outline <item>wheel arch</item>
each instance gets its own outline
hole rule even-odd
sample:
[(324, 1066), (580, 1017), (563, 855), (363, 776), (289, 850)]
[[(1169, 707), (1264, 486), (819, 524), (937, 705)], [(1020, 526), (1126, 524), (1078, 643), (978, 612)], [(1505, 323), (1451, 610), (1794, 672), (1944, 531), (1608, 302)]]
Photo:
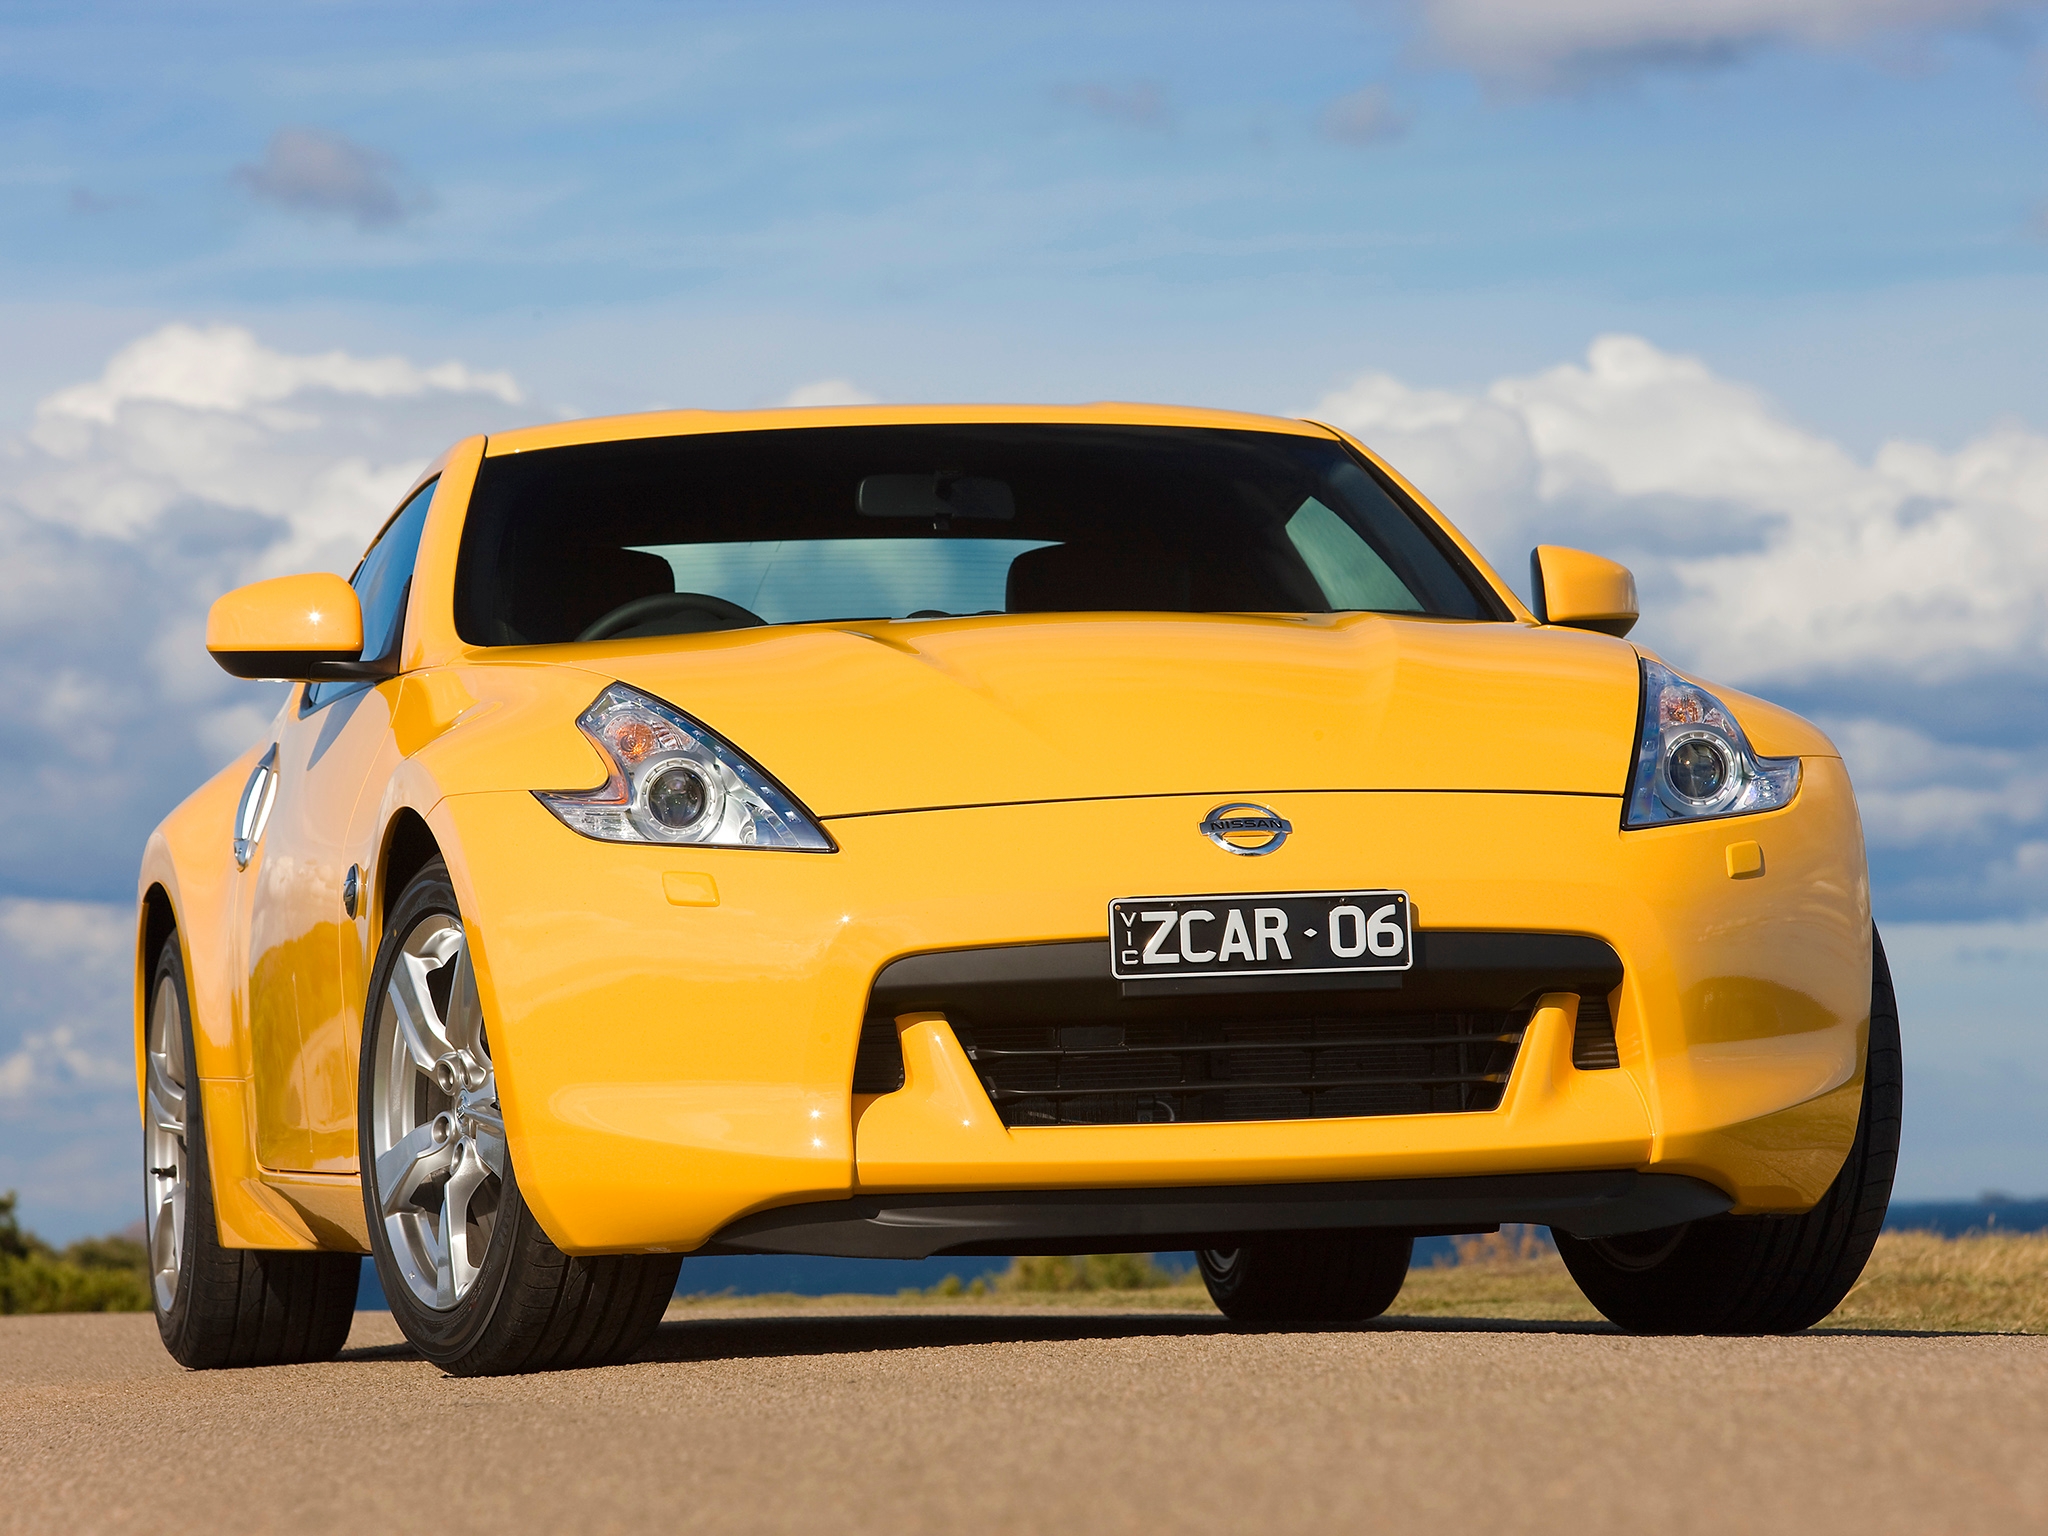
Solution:
[(170, 894), (161, 880), (150, 880), (140, 898), (137, 919), (137, 946), (134, 971), (133, 1046), (138, 1113), (146, 1115), (145, 1060), (152, 978), (163, 946), (180, 933)]
[(377, 913), (379, 938), (403, 890), (425, 866), (443, 853), (439, 842), (424, 816), (407, 804), (397, 810), (385, 828), (377, 889)]

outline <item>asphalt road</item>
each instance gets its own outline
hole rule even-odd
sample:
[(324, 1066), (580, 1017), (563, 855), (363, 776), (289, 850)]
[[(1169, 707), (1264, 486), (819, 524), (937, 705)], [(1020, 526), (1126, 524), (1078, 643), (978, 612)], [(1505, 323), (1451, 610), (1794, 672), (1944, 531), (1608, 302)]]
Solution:
[(2048, 1530), (2048, 1338), (1816, 1334), (1790, 1339), (1632, 1339), (1596, 1327), (1392, 1319), (1357, 1330), (1245, 1332), (1205, 1316), (1037, 1311), (703, 1316), (669, 1322), (641, 1360), (621, 1368), (518, 1379), (452, 1381), (408, 1353), (385, 1314), (360, 1314), (346, 1355), (334, 1365), (195, 1374), (168, 1361), (146, 1316), (0, 1318), (0, 1529), (44, 1532), (365, 1532), (852, 1531), (1223, 1531), (1728, 1532), (1987, 1532)]

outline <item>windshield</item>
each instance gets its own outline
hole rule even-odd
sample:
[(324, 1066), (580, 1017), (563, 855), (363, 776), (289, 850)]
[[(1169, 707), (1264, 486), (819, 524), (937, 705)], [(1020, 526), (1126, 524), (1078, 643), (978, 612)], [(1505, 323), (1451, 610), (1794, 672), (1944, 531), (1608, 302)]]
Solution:
[(459, 634), (472, 645), (531, 644), (836, 620), (1066, 612), (1385, 612), (1468, 619), (1506, 617), (1474, 571), (1372, 471), (1333, 439), (1275, 433), (1200, 429), (1004, 424), (796, 428), (574, 445), (485, 459), (466, 521), (455, 596)]

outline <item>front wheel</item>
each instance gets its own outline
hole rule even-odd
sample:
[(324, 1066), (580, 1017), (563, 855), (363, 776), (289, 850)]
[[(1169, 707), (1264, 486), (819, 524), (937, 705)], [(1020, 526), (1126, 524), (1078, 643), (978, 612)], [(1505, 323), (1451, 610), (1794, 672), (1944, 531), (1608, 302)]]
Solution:
[(392, 912), (373, 972), (363, 1036), (358, 1108), (366, 1214), (377, 1271), (396, 1323), (421, 1353), (454, 1375), (491, 1375), (616, 1363), (633, 1355), (654, 1331), (673, 1292), (681, 1260), (673, 1256), (575, 1257), (555, 1247), (523, 1202), (507, 1145), (490, 1047), (462, 918), (444, 865), (436, 859), (409, 883)]
[(1857, 1130), (1843, 1167), (1814, 1210), (1799, 1216), (1718, 1217), (1626, 1237), (1584, 1240), (1554, 1231), (1559, 1254), (1587, 1297), (1609, 1320), (1634, 1333), (1791, 1333), (1811, 1327), (1837, 1308), (1864, 1269), (1887, 1211), (1898, 1151), (1903, 1093), (1900, 1029), (1892, 981), (1881, 942), (1873, 930), (1873, 975), (1866, 1068)]
[(1404, 1284), (1412, 1255), (1413, 1239), (1406, 1233), (1369, 1230), (1340, 1230), (1246, 1236), (1237, 1248), (1201, 1250), (1196, 1258), (1213, 1303), (1232, 1321), (1251, 1323), (1355, 1322), (1378, 1316), (1391, 1306)]

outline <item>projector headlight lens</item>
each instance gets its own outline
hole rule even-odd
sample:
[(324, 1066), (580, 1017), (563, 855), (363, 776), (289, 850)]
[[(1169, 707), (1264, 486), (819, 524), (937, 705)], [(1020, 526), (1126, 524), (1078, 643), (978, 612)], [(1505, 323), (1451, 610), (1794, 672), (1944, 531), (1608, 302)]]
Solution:
[(683, 832), (701, 821), (712, 802), (712, 793), (701, 775), (691, 766), (671, 763), (654, 776), (647, 790), (647, 809), (664, 827)]
[(1714, 801), (1729, 781), (1730, 775), (1729, 755), (1724, 746), (1711, 737), (1702, 735), (1683, 739), (1672, 746), (1666, 758), (1666, 774), (1671, 786), (1682, 799), (1695, 804)]

